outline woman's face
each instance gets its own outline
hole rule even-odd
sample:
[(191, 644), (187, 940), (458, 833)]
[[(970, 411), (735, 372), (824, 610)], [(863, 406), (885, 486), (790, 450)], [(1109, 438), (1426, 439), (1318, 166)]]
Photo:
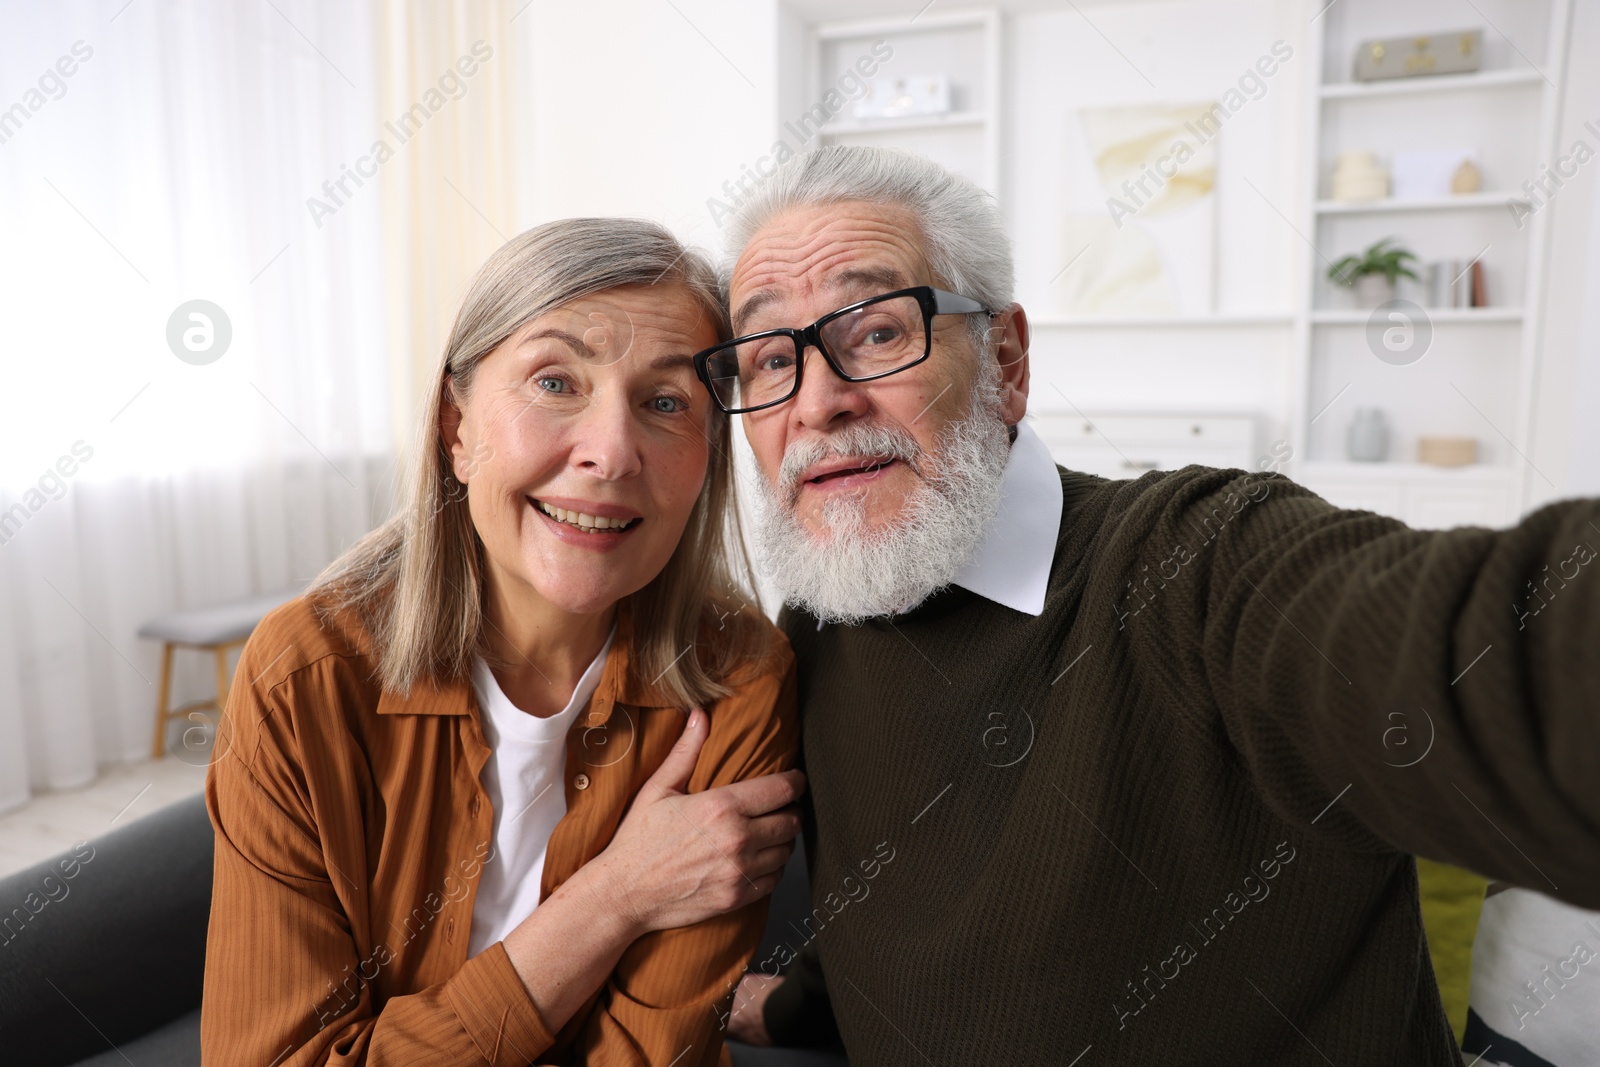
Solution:
[(663, 569), (675, 549), (704, 482), (708, 466), (711, 401), (694, 372), (691, 356), (719, 340), (713, 324), (684, 285), (664, 285), (618, 288), (569, 303), (534, 320), (482, 359), (460, 411), (446, 403), (441, 427), (457, 479), (466, 484), (470, 515), (486, 550), (491, 580), (515, 600), (530, 592), (559, 608), (579, 615), (599, 612), (647, 584)]

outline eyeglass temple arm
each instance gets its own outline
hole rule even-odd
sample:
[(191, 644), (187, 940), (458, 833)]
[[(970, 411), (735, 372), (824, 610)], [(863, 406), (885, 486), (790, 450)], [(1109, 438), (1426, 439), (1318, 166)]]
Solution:
[(992, 315), (996, 314), (978, 302), (969, 298), (934, 288), (935, 314), (968, 314), (982, 312)]

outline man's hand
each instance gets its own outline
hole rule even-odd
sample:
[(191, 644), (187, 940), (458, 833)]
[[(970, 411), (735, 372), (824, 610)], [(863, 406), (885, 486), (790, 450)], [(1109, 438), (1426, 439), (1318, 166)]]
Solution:
[(729, 1018), (728, 1031), (729, 1038), (754, 1046), (769, 1047), (773, 1042), (764, 1024), (764, 1006), (772, 991), (785, 980), (780, 976), (772, 977), (757, 973), (747, 973), (738, 985)]

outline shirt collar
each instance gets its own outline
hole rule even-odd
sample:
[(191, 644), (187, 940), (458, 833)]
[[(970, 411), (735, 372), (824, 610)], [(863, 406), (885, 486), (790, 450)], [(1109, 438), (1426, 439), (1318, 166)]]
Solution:
[[(620, 703), (636, 707), (667, 707), (680, 705), (659, 682), (644, 682), (633, 675), (630, 654), (634, 647), (634, 609), (630, 595), (620, 600), (610, 654), (606, 658), (600, 681), (591, 700), (589, 714), (581, 720), (588, 726), (597, 726), (607, 721), (615, 704)], [(419, 680), (408, 694), (403, 695), (385, 688), (380, 696), (376, 712), (380, 714), (471, 715), (474, 704), (470, 675), (442, 681), (431, 679)]]
[(1001, 605), (1036, 617), (1042, 614), (1063, 511), (1063, 492), (1059, 473), (1046, 445), (1025, 420), (1018, 425), (1003, 477), (1001, 502), (970, 561), (955, 576), (952, 583)]

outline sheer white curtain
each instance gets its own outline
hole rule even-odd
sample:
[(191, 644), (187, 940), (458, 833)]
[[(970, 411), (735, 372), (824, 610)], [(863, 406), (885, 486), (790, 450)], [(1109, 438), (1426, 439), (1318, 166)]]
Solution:
[[(159, 650), (134, 636), (141, 621), (163, 611), (224, 601), (300, 584), (388, 512), (392, 478), (391, 376), (385, 338), (383, 203), (378, 181), (346, 176), (381, 136), (372, 5), (288, 0), (220, 4), (191, 0), (107, 0), (91, 4), (4, 4), (0, 51), (0, 376), (0, 810), (20, 804), (36, 789), (83, 784), (108, 762), (141, 757), (149, 747)], [(196, 298), (216, 304), (231, 323), (231, 341), (222, 356), (203, 366), (180, 359), (168, 344), (168, 320), (179, 306)], [(207, 692), (207, 668), (199, 661), (178, 674), (178, 700)], [(309, 210), (313, 196), (333, 211)]]

